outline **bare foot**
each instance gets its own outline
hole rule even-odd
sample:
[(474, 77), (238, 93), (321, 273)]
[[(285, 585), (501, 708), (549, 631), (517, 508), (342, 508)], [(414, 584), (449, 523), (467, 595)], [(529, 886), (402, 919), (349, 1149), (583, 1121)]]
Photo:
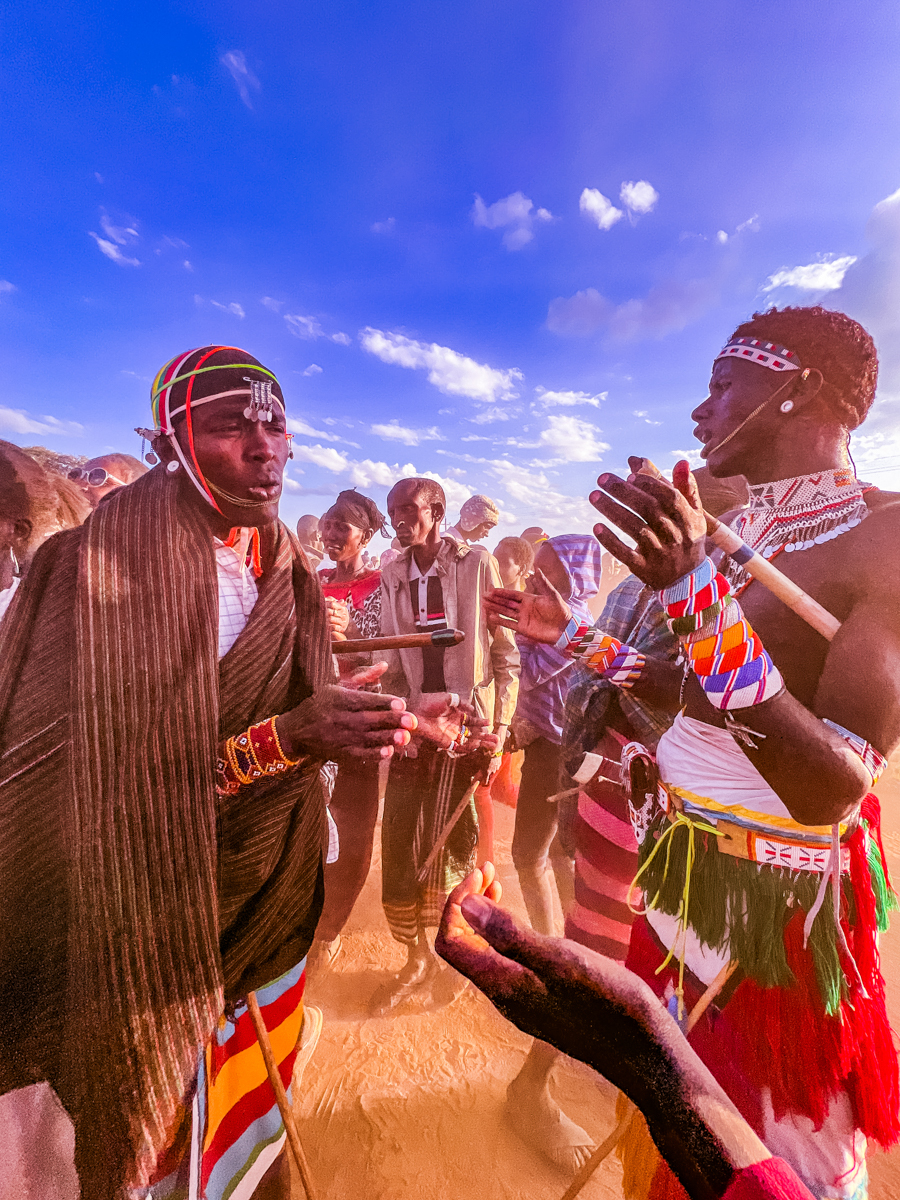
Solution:
[(370, 1015), (374, 1017), (384, 1016), (432, 981), (439, 971), (439, 962), (430, 950), (426, 953), (412, 955), (399, 973), (376, 990), (370, 1003)]
[(561, 1170), (573, 1176), (596, 1148), (591, 1136), (565, 1115), (550, 1095), (547, 1079), (537, 1088), (527, 1075), (521, 1074), (507, 1088), (507, 1116), (511, 1125), (522, 1141), (539, 1152)]

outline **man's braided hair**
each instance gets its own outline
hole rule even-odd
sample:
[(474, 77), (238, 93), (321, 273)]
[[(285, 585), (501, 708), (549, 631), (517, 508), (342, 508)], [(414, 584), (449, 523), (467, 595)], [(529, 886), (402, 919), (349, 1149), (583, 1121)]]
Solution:
[(775, 308), (755, 313), (751, 319), (738, 327), (731, 337), (753, 337), (784, 346), (795, 352), (803, 367), (818, 369), (825, 378), (820, 397), (827, 412), (849, 430), (857, 428), (865, 419), (874, 399), (878, 372), (878, 358), (873, 339), (861, 325), (843, 313), (816, 306)]

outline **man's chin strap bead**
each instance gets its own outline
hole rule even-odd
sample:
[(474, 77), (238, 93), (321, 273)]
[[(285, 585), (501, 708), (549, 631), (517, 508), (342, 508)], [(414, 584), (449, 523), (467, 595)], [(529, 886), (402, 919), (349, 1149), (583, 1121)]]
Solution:
[(646, 664), (646, 656), (627, 644), (590, 626), (585, 622), (572, 617), (556, 644), (556, 650), (580, 661), (585, 667), (602, 675), (617, 686), (629, 689), (639, 677)]
[(745, 617), (738, 602), (730, 593), (730, 586), (708, 558), (692, 572), (661, 592), (660, 597), (674, 631), (680, 634), (691, 665), (710, 703), (720, 710), (742, 709), (761, 703), (779, 694), (784, 688), (783, 678)]

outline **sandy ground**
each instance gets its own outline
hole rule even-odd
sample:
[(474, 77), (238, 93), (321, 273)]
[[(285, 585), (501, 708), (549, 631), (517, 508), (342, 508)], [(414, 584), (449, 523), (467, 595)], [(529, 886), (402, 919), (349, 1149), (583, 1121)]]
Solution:
[[(397, 1016), (374, 1020), (366, 1018), (366, 1003), (376, 987), (401, 966), (405, 954), (390, 938), (379, 904), (380, 858), (377, 847), (368, 880), (345, 931), (343, 950), (330, 972), (310, 982), (307, 1000), (323, 1009), (326, 1022), (318, 1048), (305, 1073), (303, 1094), (296, 1103), (301, 1135), (322, 1200), (480, 1200), (486, 1194), (499, 1200), (561, 1197), (567, 1179), (519, 1139), (504, 1120), (504, 1090), (523, 1062), (530, 1041), (501, 1017), (484, 998), (469, 986), (449, 1004), (428, 1010), (411, 1003)], [(614, 1090), (588, 1068), (563, 1058), (555, 1069), (555, 1094), (567, 1113), (600, 1141), (614, 1126)], [(496, 804), (496, 861), (508, 905), (525, 916), (510, 854), (514, 812)], [(893, 879), (900, 880), (900, 773), (895, 766), (880, 791), (884, 808), (885, 844)], [(870, 1157), (871, 1200), (896, 1200), (900, 1195), (900, 1150)], [(881, 948), (893, 1025), (900, 1029), (900, 923)], [(614, 1155), (605, 1162), (582, 1193), (584, 1200), (612, 1200), (621, 1196), (621, 1173)], [(444, 982), (449, 996), (460, 978), (448, 973)], [(296, 1177), (292, 1197), (302, 1200), (305, 1192)]]

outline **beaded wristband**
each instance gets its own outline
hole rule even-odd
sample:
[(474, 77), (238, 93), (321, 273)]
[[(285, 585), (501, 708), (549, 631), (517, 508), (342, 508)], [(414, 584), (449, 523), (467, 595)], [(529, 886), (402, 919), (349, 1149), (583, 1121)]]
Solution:
[(272, 717), (225, 741), (219, 748), (216, 766), (216, 787), (220, 794), (229, 795), (265, 776), (277, 775), (296, 765), (302, 760), (287, 758), (279, 741), (276, 726), (276, 718)]
[(680, 634), (692, 667), (710, 703), (721, 710), (739, 709), (753, 706), (778, 695), (785, 683), (758, 636), (744, 617), (740, 605), (730, 592), (730, 586), (708, 558), (692, 572), (661, 591), (660, 598), (669, 618), (672, 629)]
[(627, 644), (572, 617), (556, 645), (556, 649), (572, 658), (581, 660), (586, 667), (600, 674), (617, 686), (631, 688), (640, 675), (646, 664), (646, 656)]
[(868, 742), (860, 736), (853, 733), (837, 723), (824, 717), (822, 722), (839, 734), (859, 757), (872, 777), (872, 785), (873, 787), (887, 766), (887, 759)]

